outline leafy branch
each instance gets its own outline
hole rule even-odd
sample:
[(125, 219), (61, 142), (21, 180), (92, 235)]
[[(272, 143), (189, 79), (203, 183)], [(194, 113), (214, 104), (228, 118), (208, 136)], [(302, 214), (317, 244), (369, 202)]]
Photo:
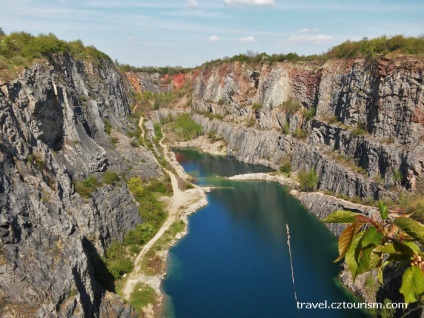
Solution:
[(333, 223), (343, 223), (348, 225), (339, 237), (338, 246), (339, 255), (335, 262), (344, 259), (354, 279), (361, 274), (376, 269), (380, 283), (383, 283), (383, 270), (389, 263), (407, 267), (402, 277), (402, 284), (399, 291), (404, 297), (404, 301), (409, 304), (421, 300), (424, 293), (424, 254), (422, 250), (422, 244), (424, 244), (424, 226), (420, 221), (422, 217), (421, 213), (402, 214), (398, 211), (389, 211), (387, 205), (380, 201), (379, 206), (380, 215), (370, 217), (357, 213), (341, 210), (336, 211), (327, 216), (323, 221)]

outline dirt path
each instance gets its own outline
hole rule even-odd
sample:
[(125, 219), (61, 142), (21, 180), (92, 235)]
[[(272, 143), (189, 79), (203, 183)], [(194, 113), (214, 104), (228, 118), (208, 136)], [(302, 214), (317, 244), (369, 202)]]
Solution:
[[(128, 300), (134, 288), (137, 283), (144, 283), (150, 285), (159, 295), (161, 294), (160, 285), (164, 275), (146, 276), (141, 269), (142, 259), (158, 240), (175, 221), (182, 220), (186, 221), (187, 216), (199, 208), (207, 204), (205, 193), (202, 188), (195, 186), (194, 188), (183, 191), (179, 189), (177, 177), (169, 170), (163, 168), (166, 173), (170, 176), (173, 191), (173, 195), (167, 199), (167, 206), (168, 216), (164, 223), (155, 236), (142, 248), (135, 261), (135, 267), (132, 273), (130, 273), (122, 290), (122, 296)], [(176, 160), (174, 155), (169, 151), (167, 146), (163, 144), (161, 139), (160, 144), (163, 149), (164, 156), (167, 161), (177, 172), (180, 177), (185, 178), (186, 174)], [(141, 117), (139, 124), (142, 129), (143, 117)]]

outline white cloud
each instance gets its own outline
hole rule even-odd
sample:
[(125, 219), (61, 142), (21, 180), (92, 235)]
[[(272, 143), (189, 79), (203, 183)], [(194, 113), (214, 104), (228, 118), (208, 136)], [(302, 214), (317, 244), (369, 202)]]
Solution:
[(319, 34), (315, 35), (306, 35), (302, 34), (300, 35), (294, 35), (289, 37), (288, 40), (290, 42), (306, 42), (315, 43), (319, 44), (332, 42), (334, 39), (332, 36), (328, 35)]
[(224, 1), (226, 5), (239, 5), (258, 6), (273, 6), (276, 4), (275, 0), (226, 0)]
[(298, 31), (301, 33), (310, 33), (317, 32), (320, 30), (316, 28), (303, 28)]
[(210, 43), (211, 42), (216, 42), (221, 40), (221, 38), (219, 36), (213, 35), (209, 38)]
[(238, 38), (235, 40), (238, 42), (254, 42), (255, 40), (256, 39), (252, 36), (246, 36), (248, 37), (244, 37)]
[(187, 3), (189, 7), (197, 7), (198, 5), (198, 4), (197, 0), (187, 0)]

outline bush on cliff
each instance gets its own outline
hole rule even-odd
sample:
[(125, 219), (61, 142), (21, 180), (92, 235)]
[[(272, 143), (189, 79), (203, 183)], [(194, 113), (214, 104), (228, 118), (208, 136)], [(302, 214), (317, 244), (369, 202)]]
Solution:
[(190, 115), (191, 114), (184, 113), (177, 117), (173, 123), (172, 124), (174, 130), (181, 138), (185, 140), (189, 140), (199, 136), (202, 134), (203, 130), (202, 126), (198, 124), (194, 121)]
[(313, 191), (317, 188), (318, 184), (318, 177), (314, 169), (310, 169), (312, 170), (306, 171), (304, 170), (299, 172), (298, 177), (300, 185), (300, 190), (305, 191)]

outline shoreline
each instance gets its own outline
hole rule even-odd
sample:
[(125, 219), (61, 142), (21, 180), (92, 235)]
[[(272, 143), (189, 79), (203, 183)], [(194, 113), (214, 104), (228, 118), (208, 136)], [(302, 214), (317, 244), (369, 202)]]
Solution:
[[(210, 187), (203, 188), (197, 185), (190, 183), (192, 188), (184, 190), (180, 190), (178, 184), (178, 178), (188, 182), (190, 177), (176, 159), (174, 153), (170, 151), (168, 145), (164, 145), (161, 140), (159, 143), (163, 150), (164, 158), (169, 164), (175, 172), (175, 174), (162, 166), (164, 172), (170, 177), (173, 191), (172, 197), (165, 197), (167, 205), (166, 210), (168, 215), (164, 223), (153, 238), (143, 246), (134, 261), (134, 270), (125, 277), (125, 282), (122, 288), (121, 297), (127, 301), (129, 301), (132, 293), (138, 284), (149, 286), (154, 290), (157, 296), (155, 304), (149, 304), (142, 308), (144, 317), (149, 318), (161, 317), (164, 307), (165, 292), (162, 289), (162, 283), (167, 274), (166, 270), (166, 266), (169, 250), (181, 239), (188, 234), (188, 216), (207, 205), (206, 192), (211, 191)], [(172, 236), (171, 240), (162, 246), (162, 247), (156, 254), (165, 265), (154, 275), (148, 275), (142, 270), (142, 265), (147, 253), (151, 251), (162, 237), (166, 234), (170, 227), (177, 222), (184, 222), (184, 229)]]
[[(168, 217), (164, 224), (152, 240), (147, 243), (136, 258), (134, 271), (129, 275), (125, 286), (130, 280), (131, 292), (123, 291), (123, 298), (128, 300), (133, 289), (138, 282), (152, 287), (157, 295), (157, 301), (154, 306), (150, 304), (142, 309), (144, 316), (150, 318), (161, 317), (165, 308), (165, 300), (167, 296), (162, 288), (162, 283), (167, 274), (166, 265), (170, 249), (181, 239), (188, 234), (188, 216), (207, 204), (206, 193), (210, 191), (210, 187), (203, 187), (193, 184), (193, 188), (183, 191), (178, 188), (177, 177), (187, 182), (190, 177), (176, 159), (174, 152), (168, 149), (173, 148), (193, 148), (204, 153), (217, 156), (227, 156), (222, 151), (218, 151), (219, 142), (212, 144), (204, 140), (195, 142), (180, 142), (169, 145), (164, 145), (161, 139), (159, 143), (163, 150), (164, 157), (176, 174), (163, 168), (164, 172), (170, 176), (174, 193), (172, 197), (168, 198)], [(338, 209), (345, 209), (370, 214), (373, 207), (357, 204), (320, 192), (303, 192), (299, 190), (299, 183), (293, 179), (280, 174), (274, 175), (267, 173), (250, 173), (231, 176), (226, 179), (237, 181), (258, 181), (275, 182), (290, 188), (289, 194), (297, 198), (310, 212), (321, 219), (329, 213)], [(142, 272), (141, 267), (144, 258), (171, 225), (178, 221), (184, 222), (184, 229), (173, 236), (170, 242), (157, 253), (165, 265), (158, 274), (150, 276)], [(337, 237), (343, 229), (326, 224), (327, 228)], [(350, 291), (356, 293), (348, 285), (344, 284)], [(317, 200), (325, 202), (317, 205)]]

